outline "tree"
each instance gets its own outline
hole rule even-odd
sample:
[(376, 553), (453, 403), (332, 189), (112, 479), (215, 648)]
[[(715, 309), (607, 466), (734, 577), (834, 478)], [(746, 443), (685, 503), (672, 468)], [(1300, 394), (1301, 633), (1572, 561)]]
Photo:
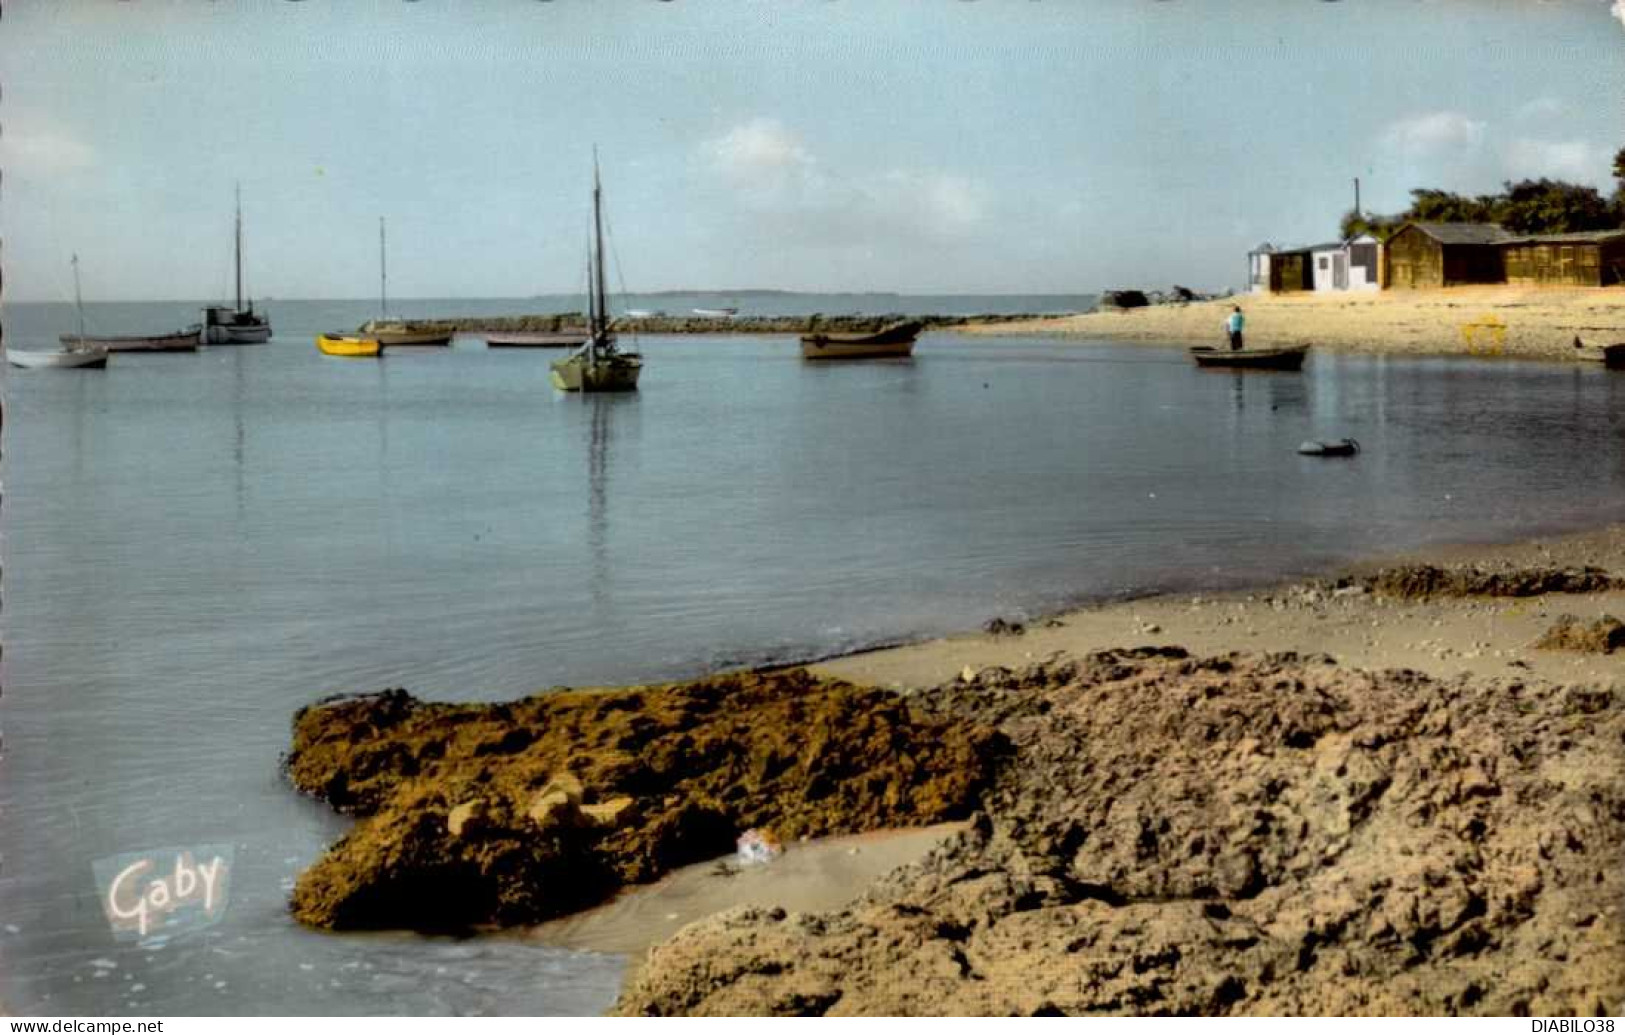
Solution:
[(1367, 232), (1381, 241), (1385, 241), (1405, 223), (1404, 216), (1392, 216), (1369, 213), (1358, 213), (1354, 210), (1349, 210), (1343, 216), (1340, 222), (1340, 240), (1346, 240)]
[(1596, 188), (1543, 178), (1505, 183), (1505, 193), (1494, 207), (1494, 220), (1515, 233), (1558, 233), (1610, 229), (1618, 225), (1618, 215)]

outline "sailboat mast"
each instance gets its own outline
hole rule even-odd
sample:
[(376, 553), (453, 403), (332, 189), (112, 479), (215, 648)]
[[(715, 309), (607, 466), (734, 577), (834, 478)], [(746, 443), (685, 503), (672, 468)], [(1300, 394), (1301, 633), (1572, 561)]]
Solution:
[(78, 322), (79, 344), (83, 346), (85, 335), (85, 326), (79, 275), (79, 261), (75, 252), (70, 259), (73, 271), (75, 290), (75, 303)]
[(380, 283), (380, 308), (382, 317), (387, 317), (387, 274), (385, 236), (385, 217), (381, 216), (379, 220)]
[(598, 324), (594, 327), (595, 337), (607, 332), (607, 300), (606, 296), (601, 209), (601, 190), (596, 152), (594, 158), (594, 189), (593, 193), (595, 244), (594, 254), (595, 262), (595, 276), (593, 288), (595, 294)]
[(235, 306), (236, 311), (242, 311), (243, 305), (242, 270), (242, 253), (243, 233), (240, 182), (236, 188), (235, 233), (235, 289), (236, 293)]

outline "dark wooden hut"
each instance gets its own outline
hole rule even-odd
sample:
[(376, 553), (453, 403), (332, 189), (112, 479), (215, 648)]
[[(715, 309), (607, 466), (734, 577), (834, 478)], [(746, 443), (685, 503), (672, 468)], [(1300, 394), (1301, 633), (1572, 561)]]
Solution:
[(1517, 285), (1606, 286), (1625, 283), (1625, 229), (1573, 233), (1537, 235), (1507, 239), (1502, 245), (1507, 283)]
[(1510, 236), (1497, 224), (1445, 223), (1413, 223), (1407, 224), (1389, 238), (1384, 249), (1387, 271), (1385, 286), (1394, 289), (1436, 288), (1465, 284), (1492, 284), (1505, 282), (1505, 274), (1501, 244)]

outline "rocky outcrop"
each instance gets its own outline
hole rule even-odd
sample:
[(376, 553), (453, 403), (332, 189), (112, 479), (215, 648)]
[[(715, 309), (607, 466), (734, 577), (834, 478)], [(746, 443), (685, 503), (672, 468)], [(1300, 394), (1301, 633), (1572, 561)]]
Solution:
[(1225, 656), (1199, 660), (1167, 649), (1060, 658), (1022, 670), (983, 670), (917, 696), (921, 707), (1001, 730), (1011, 744), (970, 830), (922, 863), (896, 872), (848, 908), (816, 916), (741, 909), (694, 924), (655, 950), (617, 1006), (622, 1014), (1457, 1014), (1580, 1014), (1625, 1009), (1625, 877), (1616, 855), (1625, 838), (1625, 702), (1610, 691), (1342, 670), (1323, 658)]
[(426, 704), (401, 690), (325, 701), (298, 712), (286, 772), (295, 786), (359, 821), (298, 879), (290, 905), (297, 920), (318, 927), (441, 930), (533, 922), (593, 905), (623, 885), (653, 881), (676, 867), (727, 853), (745, 829), (764, 828), (782, 840), (938, 822), (966, 815), (985, 777), (997, 738), (968, 719), (917, 709), (901, 696), (792, 672), (719, 676), (690, 683), (607, 691), (560, 691), (495, 705)]
[(1581, 594), (1607, 591), (1625, 587), (1625, 581), (1597, 567), (1569, 568), (1546, 567), (1489, 569), (1477, 567), (1446, 568), (1427, 564), (1408, 564), (1384, 568), (1352, 583), (1379, 595), (1416, 600), (1437, 597), (1484, 596), (1501, 597), (1526, 597), (1557, 593)]
[(1610, 654), (1617, 650), (1625, 649), (1625, 624), (1608, 614), (1588, 624), (1575, 616), (1564, 614), (1553, 625), (1534, 645), (1537, 649), (1566, 650)]

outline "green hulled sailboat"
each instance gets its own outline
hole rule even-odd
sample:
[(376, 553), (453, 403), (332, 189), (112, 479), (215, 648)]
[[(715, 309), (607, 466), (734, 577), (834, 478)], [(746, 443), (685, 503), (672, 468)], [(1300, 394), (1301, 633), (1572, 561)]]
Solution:
[(589, 331), (587, 341), (570, 355), (551, 364), (551, 380), (556, 388), (566, 391), (599, 392), (631, 391), (636, 389), (642, 366), (641, 356), (635, 351), (621, 349), (609, 327), (602, 225), (601, 185), (595, 156), (594, 164), (593, 203), (594, 237), (589, 269)]

